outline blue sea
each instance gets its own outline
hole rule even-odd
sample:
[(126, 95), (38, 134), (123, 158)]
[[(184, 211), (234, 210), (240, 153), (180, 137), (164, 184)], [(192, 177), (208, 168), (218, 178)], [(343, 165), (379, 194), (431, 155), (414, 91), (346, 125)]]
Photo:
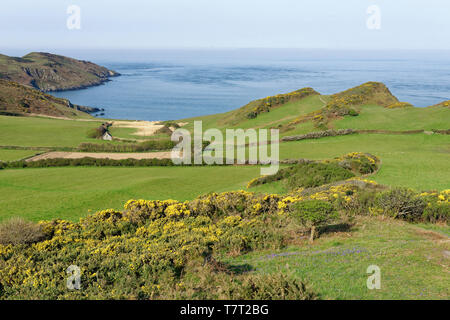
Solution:
[(419, 107), (429, 106), (450, 98), (450, 52), (441, 51), (353, 51), (266, 49), (240, 49), (218, 50), (208, 50), (84, 51), (70, 51), (54, 52), (80, 59), (88, 60), (107, 67), (121, 73), (120, 77), (113, 78), (103, 85), (85, 89), (52, 93), (57, 96), (70, 99), (73, 103), (106, 109), (104, 117), (116, 119), (167, 120), (177, 119), (224, 112), (240, 107), (252, 100), (280, 93), (285, 93), (305, 87), (311, 87), (323, 94), (332, 94), (369, 81), (383, 81), (401, 101), (409, 102)]

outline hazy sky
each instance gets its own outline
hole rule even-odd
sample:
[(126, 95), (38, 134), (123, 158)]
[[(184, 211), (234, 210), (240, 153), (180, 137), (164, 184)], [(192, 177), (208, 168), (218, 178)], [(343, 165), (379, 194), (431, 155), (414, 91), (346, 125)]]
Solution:
[[(47, 50), (65, 48), (169, 48), (201, 47), (210, 48), (237, 47), (359, 49), (450, 49), (450, 1), (445, 0), (218, 0), (11, 0), (2, 0), (0, 7), (0, 49), (15, 48), (33, 50)], [(69, 30), (65, 24), (69, 15), (66, 11), (70, 5), (78, 5), (81, 10), (81, 30)], [(368, 29), (366, 22), (370, 15), (366, 12), (370, 5), (377, 5), (381, 11), (380, 30)]]

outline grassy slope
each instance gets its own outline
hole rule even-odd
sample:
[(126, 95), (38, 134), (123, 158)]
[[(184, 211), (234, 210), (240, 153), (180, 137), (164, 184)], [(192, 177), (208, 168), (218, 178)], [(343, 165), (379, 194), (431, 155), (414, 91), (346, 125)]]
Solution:
[(121, 208), (128, 199), (170, 199), (183, 200), (192, 199), (199, 195), (215, 191), (222, 191), (244, 189), (248, 181), (259, 174), (259, 166), (246, 166), (244, 167), (167, 167), (135, 168), (85, 167), (21, 169), (0, 170), (0, 220), (14, 216), (22, 216), (33, 221), (57, 218), (75, 220), (88, 214), (88, 210), (96, 211), (108, 208)]
[[(418, 226), (404, 222), (371, 218), (360, 218), (350, 231), (344, 230), (324, 234), (311, 246), (305, 241), (304, 245), (277, 252), (254, 253), (233, 258), (227, 257), (224, 260), (236, 266), (245, 265), (256, 273), (290, 273), (299, 278), (304, 279), (325, 299), (448, 299), (450, 292), (448, 285), (448, 259), (444, 255), (444, 250), (450, 250), (447, 237), (427, 231)], [(368, 290), (366, 283), (368, 276), (366, 271), (369, 265), (378, 265), (381, 271), (381, 290)], [(450, 227), (434, 226), (441, 234), (450, 232)]]
[(55, 97), (32, 88), (11, 81), (1, 80), (0, 78), (0, 114), (9, 115), (23, 115), (34, 114), (57, 117), (74, 118), (93, 118), (89, 114), (82, 111), (93, 111), (93, 108), (79, 106), (71, 104), (69, 100)]
[[(441, 107), (390, 109), (374, 105), (364, 105), (358, 108), (360, 112), (359, 116), (354, 117), (348, 116), (334, 120), (330, 123), (330, 127), (337, 129), (345, 129), (349, 128), (356, 129), (385, 130), (399, 131), (414, 130), (449, 129), (450, 117), (450, 108), (446, 107)], [(312, 96), (296, 102), (286, 104), (277, 108), (270, 112), (261, 114), (257, 118), (243, 121), (233, 126), (226, 126), (220, 123), (220, 119), (224, 114), (213, 115), (182, 120), (189, 122), (184, 128), (193, 131), (193, 120), (199, 120), (203, 121), (203, 129), (214, 128), (224, 129), (227, 128), (271, 128), (280, 125), (285, 125), (297, 117), (320, 109), (324, 106), (324, 102), (329, 100), (330, 96)], [(312, 121), (308, 121), (295, 125), (293, 130), (280, 132), (280, 137), (324, 130), (315, 127)]]
[(227, 125), (222, 123), (221, 119), (226, 116), (229, 116), (230, 112), (186, 119), (181, 120), (181, 122), (189, 122), (183, 128), (193, 131), (193, 121), (197, 120), (197, 121), (201, 120), (203, 123), (203, 128), (217, 128), (221, 129), (228, 128), (264, 128), (275, 127), (279, 124), (284, 124), (294, 119), (298, 116), (320, 109), (324, 104), (321, 99), (327, 99), (327, 97), (317, 95), (315, 96), (310, 96), (298, 101), (287, 103), (270, 111), (270, 112), (261, 114), (257, 117), (253, 119), (247, 119), (235, 125)]

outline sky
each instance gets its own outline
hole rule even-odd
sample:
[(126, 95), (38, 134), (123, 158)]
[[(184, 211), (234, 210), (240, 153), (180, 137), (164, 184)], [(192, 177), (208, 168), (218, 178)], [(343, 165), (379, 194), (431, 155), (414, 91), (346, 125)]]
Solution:
[[(0, 49), (19, 49), (49, 51), (56, 49), (140, 49), (163, 48), (284, 48), (373, 50), (412, 49), (450, 50), (450, 1), (446, 0), (252, 0), (71, 0), (2, 0), (0, 6)], [(80, 29), (67, 27), (67, 20), (74, 16), (66, 11), (70, 5), (76, 5), (80, 10), (79, 19), (69, 21), (80, 21)]]

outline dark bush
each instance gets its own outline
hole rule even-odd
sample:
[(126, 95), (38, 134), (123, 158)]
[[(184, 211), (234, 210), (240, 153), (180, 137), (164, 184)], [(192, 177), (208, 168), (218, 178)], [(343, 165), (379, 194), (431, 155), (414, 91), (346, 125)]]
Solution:
[(435, 223), (436, 222), (444, 222), (449, 221), (450, 215), (450, 203), (446, 202), (431, 202), (429, 203), (428, 203), (424, 210), (423, 215), (423, 219), (426, 221)]
[(305, 188), (321, 186), (322, 185), (337, 181), (344, 180), (354, 177), (353, 173), (343, 168), (338, 165), (333, 163), (329, 164), (321, 163), (312, 163), (308, 164), (302, 165), (296, 167), (288, 173), (288, 178), (286, 183), (289, 189), (293, 190), (300, 187), (305, 187)]
[(286, 186), (291, 190), (302, 187), (307, 188), (312, 187), (316, 187), (333, 182), (348, 179), (355, 176), (352, 172), (341, 167), (336, 163), (305, 162), (303, 162), (296, 165), (281, 169), (275, 175), (265, 176), (252, 181), (249, 187), (268, 183), (281, 180), (285, 181)]
[(396, 188), (391, 190), (384, 192), (380, 194), (376, 197), (376, 207), (382, 210), (384, 214), (397, 218), (409, 221), (417, 221), (421, 220), (423, 215), (426, 204), (424, 200), (418, 197), (414, 191), (404, 188)]
[(0, 224), (0, 244), (6, 245), (11, 244), (15, 245), (22, 244), (29, 244), (41, 241), (44, 239), (44, 234), (41, 229), (40, 225), (27, 221), (21, 218), (12, 218)]
[(185, 286), (191, 288), (191, 292), (178, 290), (170, 290), (164, 295), (164, 299), (194, 299), (209, 300), (213, 299), (236, 300), (315, 300), (319, 298), (317, 294), (307, 287), (304, 282), (283, 274), (260, 275), (256, 274), (230, 275), (222, 272), (218, 273), (213, 271), (197, 270), (197, 272), (191, 272), (194, 276), (188, 280)]
[(30, 168), (53, 167), (78, 166), (128, 166), (126, 167), (135, 166), (139, 167), (152, 166), (170, 166), (174, 165), (171, 159), (131, 159), (115, 160), (107, 158), (92, 158), (87, 157), (83, 158), (75, 159), (60, 158), (50, 159), (46, 159), (35, 161), (17, 161), (6, 163), (5, 168)]
[(106, 129), (102, 126), (101, 126), (97, 128), (89, 129), (87, 132), (87, 137), (93, 139), (98, 139), (102, 138), (102, 137), (106, 131)]
[(78, 150), (82, 152), (137, 152), (156, 151), (167, 150), (172, 149), (176, 144), (170, 140), (166, 139), (162, 139), (160, 140), (149, 140), (139, 143), (124, 143), (120, 144), (106, 143), (82, 143), (78, 146)]

